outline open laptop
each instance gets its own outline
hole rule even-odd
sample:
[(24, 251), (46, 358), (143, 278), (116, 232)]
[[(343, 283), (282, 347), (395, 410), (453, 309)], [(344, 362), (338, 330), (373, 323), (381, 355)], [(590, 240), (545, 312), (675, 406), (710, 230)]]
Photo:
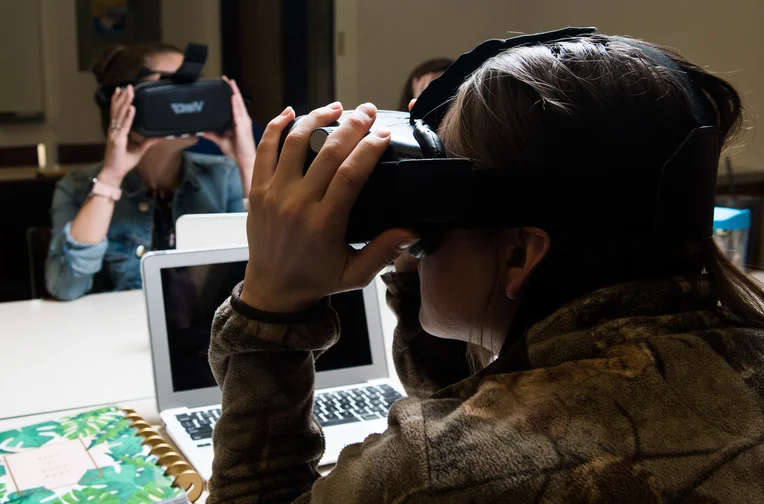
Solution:
[[(249, 249), (242, 248), (153, 252), (144, 256), (141, 265), (150, 332), (158, 409), (167, 432), (198, 472), (207, 480), (211, 477), (212, 451), (212, 431), (221, 411), (221, 393), (214, 380), (207, 359), (211, 324), (216, 308), (229, 296), (234, 286), (243, 279)], [(335, 462), (343, 446), (362, 441), (368, 434), (385, 431), (387, 414), (392, 403), (403, 395), (395, 382), (389, 379), (388, 365), (383, 346), (382, 331), (376, 287), (372, 284), (364, 289), (332, 296), (332, 304), (340, 318), (343, 337), (316, 361), (316, 395), (314, 399), (314, 416), (325, 431), (326, 449), (320, 465)]]
[[(176, 222), (176, 250), (244, 247), (248, 245), (246, 229), (247, 212), (240, 213), (188, 214), (179, 217)], [(383, 328), (384, 347), (387, 362), (390, 366), (393, 361), (393, 346), (394, 332), (397, 325), (397, 318), (386, 302), (387, 287), (379, 275), (375, 280)], [(354, 248), (361, 248), (364, 244), (354, 244)], [(391, 367), (391, 377), (397, 378)]]

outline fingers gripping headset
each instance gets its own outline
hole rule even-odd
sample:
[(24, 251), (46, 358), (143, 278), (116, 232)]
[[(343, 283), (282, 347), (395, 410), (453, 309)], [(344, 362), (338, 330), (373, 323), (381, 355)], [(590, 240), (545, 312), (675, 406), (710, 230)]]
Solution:
[[(472, 159), (449, 158), (437, 132), (451, 100), (464, 80), (490, 58), (513, 47), (546, 43), (595, 34), (596, 28), (567, 28), (561, 30), (486, 41), (456, 60), (441, 77), (433, 81), (419, 98), (410, 113), (379, 111), (375, 124), (391, 130), (391, 143), (360, 194), (349, 216), (346, 238), (349, 243), (367, 242), (383, 231), (397, 226), (416, 230), (421, 236), (420, 242), (409, 250), (417, 257), (433, 253), (445, 231), (458, 228), (504, 228), (532, 226), (544, 229), (579, 229), (581, 222), (595, 212), (599, 219), (597, 234), (676, 238), (699, 241), (712, 236), (713, 212), (717, 171), (720, 153), (719, 134), (712, 106), (697, 86), (674, 60), (659, 51), (631, 39), (617, 39), (638, 49), (655, 64), (674, 71), (691, 104), (694, 127), (676, 150), (661, 166), (630, 166), (616, 170), (611, 167), (621, 161), (561, 166), (541, 166), (534, 170), (474, 169)], [(329, 135), (338, 124), (313, 131), (306, 171)]]

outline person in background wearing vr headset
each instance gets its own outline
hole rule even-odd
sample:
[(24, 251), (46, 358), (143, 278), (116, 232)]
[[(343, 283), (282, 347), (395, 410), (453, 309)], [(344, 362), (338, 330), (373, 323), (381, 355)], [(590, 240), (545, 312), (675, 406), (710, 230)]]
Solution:
[[(291, 128), (279, 156), (279, 140), (295, 117), (290, 107), (267, 126), (255, 163), (248, 237), (252, 244), (245, 279), (216, 313), (209, 360), (223, 392), (223, 413), (214, 431), (215, 456), (209, 502), (597, 502), (608, 503), (695, 502), (764, 503), (764, 292), (716, 249), (710, 231), (718, 147), (727, 145), (741, 128), (741, 98), (730, 84), (666, 49), (624, 38), (597, 34), (588, 28), (525, 36), (522, 45), (490, 41), (458, 61), (415, 102), (411, 117), (435, 127), (450, 158), (471, 159), (476, 171), (495, 170), (509, 181), (539, 171), (534, 187), (490, 187), (496, 200), (477, 199), (497, 212), (469, 228), (452, 229), (426, 246), (419, 262), (407, 254), (432, 237), (399, 228), (387, 229), (360, 251), (348, 247), (344, 232), (354, 203), (391, 140), (390, 132), (371, 128), (379, 111), (371, 104), (361, 105), (332, 132), (307, 171), (303, 171), (312, 130), (338, 121), (344, 111), (338, 102), (314, 111)], [(392, 261), (398, 271), (386, 275), (389, 304), (399, 315), (394, 344), (395, 367), (409, 395), (392, 406), (387, 431), (345, 448), (330, 475), (321, 478), (315, 467), (324, 448), (320, 429), (312, 417), (314, 360), (342, 336), (327, 295), (364, 286)], [(495, 225), (514, 221), (500, 210), (513, 205), (509, 192), (531, 204), (552, 194), (595, 208), (607, 201), (613, 215), (580, 215), (579, 207), (557, 207), (545, 227)], [(633, 174), (664, 172), (651, 183)], [(638, 212), (618, 200), (645, 201)], [(702, 202), (685, 215), (683, 200)], [(654, 193), (675, 198), (654, 204)], [(590, 168), (606, 179), (585, 178)], [(453, 94), (442, 92), (453, 79)], [(576, 183), (572, 169), (587, 181)]]
[(99, 103), (107, 140), (104, 161), (92, 169), (67, 175), (58, 183), (52, 202), (53, 237), (46, 266), (46, 285), (50, 294), (59, 299), (72, 300), (91, 292), (115, 291), (141, 288), (140, 259), (146, 251), (174, 248), (174, 223), (182, 214), (244, 212), (256, 152), (251, 121), (236, 82), (222, 77), (231, 87), (233, 126), (227, 133), (205, 132), (203, 136), (217, 144), (225, 156), (193, 153), (185, 150), (197, 142), (197, 136), (173, 138), (145, 138), (130, 129), (137, 112), (133, 102), (135, 84), (170, 76), (180, 68), (184, 60), (184, 52), (170, 44), (154, 43), (134, 46), (114, 46), (107, 48), (93, 66), (93, 72), (101, 89), (109, 91), (109, 103)]

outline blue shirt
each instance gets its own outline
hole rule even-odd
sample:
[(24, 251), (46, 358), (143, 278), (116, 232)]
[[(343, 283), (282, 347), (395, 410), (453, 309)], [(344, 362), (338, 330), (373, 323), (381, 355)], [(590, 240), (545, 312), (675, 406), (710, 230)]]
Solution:
[[(88, 198), (93, 180), (101, 170), (102, 163), (88, 169), (70, 173), (59, 182), (54, 193), (51, 211), (52, 215), (53, 234), (46, 264), (46, 288), (51, 295), (62, 300), (72, 300), (89, 293), (138, 289), (142, 287), (140, 259), (144, 251), (153, 250), (152, 233), (154, 207), (152, 193), (145, 185), (135, 170), (128, 173), (122, 184), (123, 197), (115, 204), (113, 216), (105, 239), (97, 244), (80, 244), (70, 234), (71, 223)], [(172, 206), (173, 224), (181, 215), (199, 213), (220, 213), (243, 212), (244, 208), (239, 170), (235, 163), (226, 157), (184, 152), (183, 157), (181, 182), (174, 193)]]

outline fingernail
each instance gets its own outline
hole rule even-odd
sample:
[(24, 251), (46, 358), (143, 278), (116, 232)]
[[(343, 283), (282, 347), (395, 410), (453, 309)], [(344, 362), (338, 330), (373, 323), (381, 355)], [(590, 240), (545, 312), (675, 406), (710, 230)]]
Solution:
[(374, 134), (380, 138), (386, 138), (390, 136), (391, 132), (386, 128), (379, 128), (375, 130), (374, 129)]
[(418, 238), (411, 238), (402, 241), (396, 244), (396, 248), (399, 250), (405, 250), (409, 248), (419, 242), (421, 240)]
[(370, 117), (371, 117), (376, 114), (377, 110), (376, 106), (370, 103), (365, 103), (360, 105), (355, 109), (365, 114)]
[(284, 116), (285, 116), (289, 115), (292, 110), (292, 108), (291, 106), (287, 106), (284, 111), (279, 115)]
[(337, 101), (333, 103), (327, 106), (331, 109), (338, 110), (342, 108), (342, 107), (341, 103), (338, 101)]

